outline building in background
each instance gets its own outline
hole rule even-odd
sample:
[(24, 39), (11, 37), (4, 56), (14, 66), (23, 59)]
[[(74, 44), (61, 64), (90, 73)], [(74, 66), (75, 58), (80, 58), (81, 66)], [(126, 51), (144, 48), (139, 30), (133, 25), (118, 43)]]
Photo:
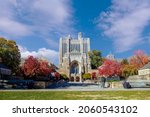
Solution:
[(150, 80), (150, 62), (143, 67), (138, 70), (138, 74), (141, 78), (146, 80)]
[(89, 72), (91, 69), (91, 64), (90, 59), (88, 55), (88, 53), (90, 50), (90, 38), (86, 38), (82, 37), (82, 32), (78, 33), (78, 38), (76, 39), (72, 38), (69, 34), (68, 36), (64, 38), (60, 38), (59, 49), (59, 72), (61, 73), (65, 73), (68, 77), (73, 79), (75, 81), (82, 81), (82, 74)]
[(106, 59), (113, 60), (115, 60), (115, 55), (110, 52), (106, 57)]

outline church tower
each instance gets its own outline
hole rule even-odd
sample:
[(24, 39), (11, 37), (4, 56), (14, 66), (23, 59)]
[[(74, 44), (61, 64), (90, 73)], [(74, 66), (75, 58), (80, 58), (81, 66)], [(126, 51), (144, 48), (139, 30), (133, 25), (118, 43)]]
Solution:
[(90, 38), (86, 38), (82, 37), (82, 33), (80, 32), (79, 31), (77, 38), (78, 39), (72, 38), (69, 34), (67, 37), (63, 38), (62, 37), (60, 38), (59, 49), (59, 71), (66, 74), (70, 79), (72, 81), (77, 82), (81, 82), (82, 80), (82, 74), (89, 72), (91, 69), (91, 64), (90, 59), (88, 55), (88, 53), (90, 50)]

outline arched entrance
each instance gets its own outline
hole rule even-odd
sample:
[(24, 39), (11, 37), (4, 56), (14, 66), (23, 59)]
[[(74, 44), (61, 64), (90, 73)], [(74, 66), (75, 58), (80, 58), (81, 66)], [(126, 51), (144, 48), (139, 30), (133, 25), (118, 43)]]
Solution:
[(77, 61), (73, 61), (72, 63), (71, 61), (70, 69), (70, 73), (73, 74), (78, 74), (79, 72), (79, 65)]
[[(71, 79), (70, 77), (71, 82), (80, 82), (80, 72), (79, 68), (80, 66), (78, 61), (75, 60), (71, 62), (70, 67), (70, 73)], [(72, 81), (73, 80), (75, 81)]]

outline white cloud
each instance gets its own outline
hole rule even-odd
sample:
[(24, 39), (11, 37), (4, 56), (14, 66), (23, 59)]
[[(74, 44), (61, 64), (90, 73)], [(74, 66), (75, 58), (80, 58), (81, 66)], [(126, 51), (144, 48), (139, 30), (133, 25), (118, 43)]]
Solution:
[(7, 1), (0, 0), (0, 34), (5, 36), (9, 36), (8, 37), (13, 35), (14, 36), (24, 36), (30, 34), (30, 32), (28, 26), (20, 22), (18, 22), (15, 18), (15, 16), (14, 3), (16, 3), (11, 0), (5, 0)]
[(31, 34), (31, 33), (28, 28), (29, 27), (25, 25), (15, 21), (11, 20), (7, 18), (0, 18), (0, 32), (5, 35), (10, 36), (12, 35), (16, 37), (25, 36)]
[(46, 42), (48, 38), (51, 42), (57, 41), (54, 39), (59, 39), (60, 36), (68, 33), (72, 33), (74, 31), (73, 24), (73, 9), (71, 6), (71, 1), (69, 0), (0, 0), (0, 34), (6, 36), (10, 38), (17, 38), (21, 36), (29, 36), (34, 35), (38, 36), (44, 40)]
[(46, 41), (49, 45), (49, 46), (53, 47), (51, 48), (58, 47), (59, 46), (59, 42), (58, 42), (55, 40), (49, 39), (51, 38), (47, 38), (45, 39)]
[(111, 7), (105, 12), (101, 13), (98, 22), (98, 27), (104, 31), (104, 35), (112, 39), (115, 49), (118, 52), (122, 52), (127, 51), (131, 49), (136, 46), (136, 45), (141, 44), (145, 41), (145, 34), (143, 37), (143, 33), (148, 25), (150, 25), (150, 1), (148, 0), (113, 0), (112, 3)]
[(43, 48), (38, 49), (38, 51), (30, 51), (25, 47), (18, 45), (20, 46), (18, 46), (21, 53), (21, 58), (26, 58), (30, 56), (33, 56), (39, 58), (44, 58), (55, 64), (58, 64), (58, 52), (54, 50)]
[[(21, 18), (26, 22), (30, 23), (33, 27), (32, 26), (32, 30), (37, 32), (37, 31), (43, 34), (44, 35), (50, 35), (47, 33), (51, 33), (58, 32), (59, 34), (63, 33), (66, 33), (73, 30), (72, 26), (73, 22), (72, 17), (73, 9), (72, 9), (70, 0), (31, 0), (17, 0), (17, 7), (20, 18)], [(29, 4), (30, 2), (30, 6)]]

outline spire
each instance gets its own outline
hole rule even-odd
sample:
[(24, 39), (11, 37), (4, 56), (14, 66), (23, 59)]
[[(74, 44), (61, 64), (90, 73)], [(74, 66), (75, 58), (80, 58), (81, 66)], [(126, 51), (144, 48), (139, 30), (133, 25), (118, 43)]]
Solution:
[(82, 33), (80, 31), (78, 34), (78, 39), (81, 39), (82, 37)]

